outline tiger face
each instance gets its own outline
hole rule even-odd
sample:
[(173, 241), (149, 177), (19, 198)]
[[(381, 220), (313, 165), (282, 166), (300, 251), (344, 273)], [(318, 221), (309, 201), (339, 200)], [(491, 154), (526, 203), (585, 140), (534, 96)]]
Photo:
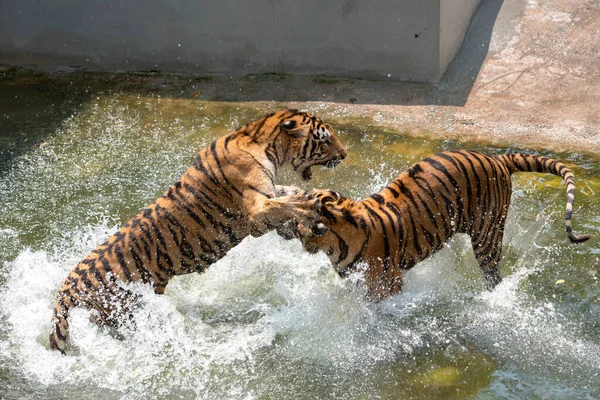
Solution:
[(336, 191), (315, 189), (310, 194), (304, 194), (305, 199), (317, 198), (320, 204), (321, 222), (312, 231), (301, 225), (296, 226), (295, 234), (301, 241), (305, 250), (313, 254), (320, 250), (324, 251), (331, 260), (335, 270), (340, 276), (345, 277), (349, 275), (347, 268), (351, 254), (362, 254), (362, 245), (368, 237), (368, 231), (365, 220), (360, 218), (355, 218), (355, 214), (359, 213), (360, 203), (346, 197)]
[(318, 118), (308, 113), (300, 113), (287, 118), (279, 126), (287, 132), (293, 143), (287, 148), (290, 149), (290, 160), (294, 170), (298, 172), (304, 180), (310, 180), (312, 176), (311, 168), (316, 165), (322, 165), (328, 168), (335, 168), (347, 155), (347, 150), (341, 143), (336, 133), (329, 125)]

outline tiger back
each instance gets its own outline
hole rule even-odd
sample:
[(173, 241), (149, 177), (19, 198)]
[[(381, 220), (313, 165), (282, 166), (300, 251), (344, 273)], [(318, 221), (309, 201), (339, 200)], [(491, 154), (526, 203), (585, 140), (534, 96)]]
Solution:
[(311, 194), (322, 201), (322, 222), (327, 230), (318, 237), (311, 230), (298, 225), (297, 232), (306, 250), (313, 252), (321, 250), (327, 254), (339, 276), (346, 277), (363, 264), (365, 286), (371, 299), (380, 299), (400, 293), (402, 284), (402, 271), (412, 267), (438, 250), (456, 233), (469, 234), (475, 257), (482, 270), (489, 290), (502, 281), (498, 271), (501, 259), (503, 235), (512, 192), (511, 175), (516, 171), (550, 173), (563, 177), (566, 184), (567, 198), (565, 225), (569, 239), (575, 243), (587, 241), (590, 235), (573, 235), (571, 223), (575, 186), (574, 174), (564, 164), (548, 158), (525, 154), (493, 156), (471, 151), (442, 152), (416, 163), (379, 192), (361, 201), (355, 201), (330, 190), (316, 190)]
[(179, 180), (154, 202), (143, 210), (116, 233), (95, 249), (70, 272), (58, 292), (52, 316), (52, 326), (49, 338), (51, 347), (64, 353), (68, 335), (68, 317), (74, 307), (92, 308), (96, 320), (104, 325), (117, 326), (131, 314), (136, 302), (135, 296), (123, 285), (130, 282), (142, 282), (153, 286), (156, 293), (162, 294), (172, 276), (204, 271), (248, 235), (259, 236), (291, 219), (311, 226), (317, 217), (315, 203), (295, 202), (289, 197), (300, 189), (275, 185), (276, 175), (282, 166), (289, 164), (306, 180), (311, 179), (311, 168), (317, 165), (335, 167), (348, 153), (330, 126), (311, 114), (294, 110), (283, 110), (268, 115), (216, 140), (199, 152), (195, 160)]

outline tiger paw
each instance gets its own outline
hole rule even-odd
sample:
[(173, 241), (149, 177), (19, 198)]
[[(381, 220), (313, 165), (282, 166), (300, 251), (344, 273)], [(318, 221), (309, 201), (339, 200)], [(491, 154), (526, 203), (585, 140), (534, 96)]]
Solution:
[[(314, 234), (315, 229), (309, 229), (303, 225), (298, 225), (296, 231), (298, 237), (302, 243), (304, 249), (309, 253), (313, 254), (318, 252), (319, 248), (317, 241), (318, 235)], [(316, 226), (322, 225), (320, 222)]]
[(286, 240), (290, 240), (295, 238), (298, 236), (297, 225), (296, 221), (292, 220), (288, 220), (281, 225), (276, 230), (279, 236), (280, 236)]
[(319, 216), (321, 215), (322, 205), (322, 201), (316, 196), (311, 192), (307, 192), (303, 191), (289, 197), (289, 202), (287, 203), (295, 209), (310, 213), (312, 212)]
[(292, 208), (292, 212), (293, 218), (296, 223), (304, 226), (311, 230), (316, 227), (317, 223), (321, 219), (322, 204), (320, 200), (310, 195), (302, 194), (303, 195), (291, 196), (289, 204)]
[(311, 231), (314, 236), (320, 236), (326, 233), (328, 229), (322, 222), (318, 222), (312, 229)]

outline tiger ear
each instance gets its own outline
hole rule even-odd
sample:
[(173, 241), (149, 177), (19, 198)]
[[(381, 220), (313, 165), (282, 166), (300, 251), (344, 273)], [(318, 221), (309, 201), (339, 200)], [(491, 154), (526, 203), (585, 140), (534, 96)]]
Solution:
[(278, 125), (287, 132), (291, 137), (298, 138), (305, 136), (305, 132), (301, 128), (296, 125), (298, 125), (296, 121), (292, 119), (291, 119), (283, 121)]
[(331, 190), (324, 190), (314, 189), (312, 193), (311, 192), (312, 195), (317, 197), (322, 203), (323, 204), (334, 202), (344, 197), (338, 192)]
[(321, 198), (322, 204), (334, 202), (340, 199), (342, 196), (340, 193), (335, 191), (329, 190), (325, 196)]

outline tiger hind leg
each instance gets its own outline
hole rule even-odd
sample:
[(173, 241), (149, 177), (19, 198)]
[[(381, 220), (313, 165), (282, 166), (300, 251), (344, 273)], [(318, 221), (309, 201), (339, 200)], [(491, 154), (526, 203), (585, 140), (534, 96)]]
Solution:
[(65, 349), (68, 338), (69, 326), (68, 319), (71, 309), (77, 306), (77, 305), (69, 292), (61, 292), (57, 297), (51, 321), (51, 330), (49, 336), (49, 342), (52, 349), (57, 350), (63, 354), (66, 354)]
[(496, 230), (492, 230), (485, 235), (481, 235), (479, 240), (471, 238), (472, 246), (475, 257), (484, 275), (487, 289), (491, 291), (502, 281), (502, 279), (499, 273), (499, 267), (501, 259), (503, 233), (501, 229)]
[(98, 325), (103, 325), (117, 329), (126, 324), (131, 326), (135, 331), (135, 312), (139, 309), (141, 300), (141, 295), (135, 293), (128, 289), (122, 288), (117, 289), (113, 288), (111, 296), (105, 299), (97, 299), (89, 300), (91, 306), (96, 312), (91, 315), (90, 319)]

